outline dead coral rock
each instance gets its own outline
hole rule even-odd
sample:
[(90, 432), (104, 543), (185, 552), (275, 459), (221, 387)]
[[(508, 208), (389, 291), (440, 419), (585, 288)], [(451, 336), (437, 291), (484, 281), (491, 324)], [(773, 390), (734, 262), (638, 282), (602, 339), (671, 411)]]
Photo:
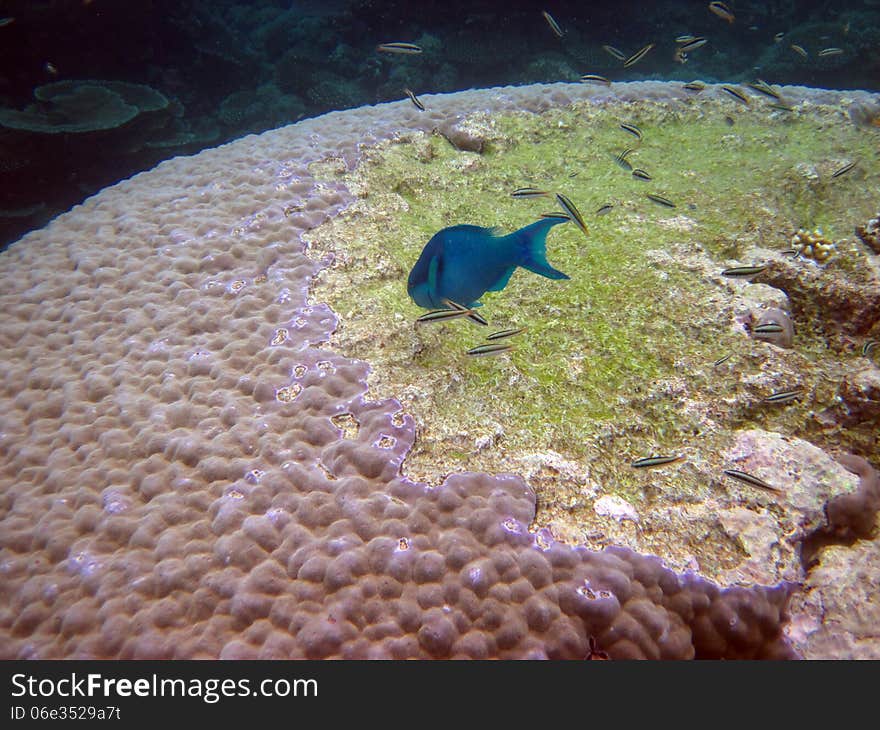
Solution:
[(753, 332), (753, 328), (759, 323), (768, 322), (776, 322), (784, 327), (784, 332), (758, 338), (777, 346), (790, 348), (793, 342), (794, 330), (790, 315), (791, 306), (786, 292), (763, 283), (751, 283), (738, 287), (734, 296), (733, 319), (734, 330), (739, 333), (746, 333), (750, 336), (757, 337)]
[[(838, 391), (839, 402), (824, 412), (823, 416), (833, 418), (835, 422), (846, 426), (850, 426), (867, 422), (876, 422), (880, 428), (880, 369), (870, 361), (845, 374)], [(861, 359), (858, 363), (865, 363)]]
[(486, 138), (456, 124), (451, 125), (445, 125), (439, 129), (441, 135), (458, 150), (470, 152), (482, 153), (487, 143)]
[[(751, 336), (780, 347), (789, 349), (793, 346), (794, 334), (794, 328), (790, 316), (784, 310), (777, 308), (772, 308), (758, 313), (750, 332)], [(782, 328), (780, 332), (765, 333), (757, 332), (754, 330), (761, 325), (777, 324)]]
[(848, 112), (849, 116), (855, 125), (868, 128), (872, 128), (880, 125), (880, 102), (871, 99), (855, 101), (849, 105)]
[(621, 522), (625, 520), (629, 520), (635, 523), (639, 523), (639, 516), (636, 510), (630, 503), (618, 496), (614, 495), (605, 495), (596, 500), (593, 507), (597, 515), (609, 517)]
[(880, 475), (865, 459), (851, 455), (844, 455), (838, 460), (861, 478), (857, 492), (836, 497), (827, 507), (829, 525), (825, 537), (845, 544), (823, 544), (816, 566), (811, 569), (803, 591), (792, 601), (792, 617), (784, 633), (805, 658), (838, 659), (880, 659), (880, 595), (877, 590), (877, 577), (880, 573), (880, 537), (876, 537), (877, 510), (880, 505)]
[(880, 254), (880, 212), (878, 215), (870, 220), (864, 225), (856, 226), (855, 230), (856, 234), (863, 243), (876, 254)]
[[(778, 493), (764, 492), (762, 507), (745, 509), (733, 508), (722, 512), (718, 517), (730, 536), (738, 541), (750, 557), (728, 573), (730, 580), (766, 582), (769, 577), (794, 581), (802, 580), (801, 543), (808, 535), (827, 526), (826, 503), (839, 495), (854, 493), (860, 484), (852, 474), (822, 450), (805, 441), (755, 429), (741, 432), (724, 456), (729, 467), (755, 475), (782, 491)], [(759, 489), (727, 479), (728, 488), (750, 494)]]
[(497, 148), (505, 148), (510, 146), (511, 142), (497, 129), (494, 121), (488, 115), (473, 115), (465, 119), (446, 121), (436, 129), (447, 141), (460, 151), (474, 152), (482, 154), (491, 146)]
[(837, 496), (826, 507), (829, 533), (836, 539), (842, 540), (869, 536), (874, 528), (876, 514), (880, 506), (880, 475), (864, 458), (853, 455), (841, 455), (838, 460), (845, 467), (860, 477), (859, 489), (855, 492)]
[(833, 546), (823, 551), (820, 564), (812, 570), (803, 590), (793, 601), (791, 621), (784, 631), (792, 643), (806, 659), (880, 659), (880, 637), (876, 628), (880, 625), (880, 594), (877, 590), (877, 577), (880, 573), (880, 541), (860, 541), (851, 547)]
[(751, 312), (762, 311), (766, 309), (780, 309), (787, 313), (791, 311), (791, 305), (787, 294), (781, 290), (763, 283), (756, 283), (752, 282), (742, 287), (737, 297), (738, 303), (742, 301), (742, 306), (737, 307), (738, 312), (743, 308)]
[(864, 335), (880, 320), (880, 279), (867, 269), (857, 278), (846, 272), (829, 267), (820, 267), (809, 261), (795, 260), (776, 261), (762, 274), (768, 283), (786, 291), (793, 302), (795, 319), (799, 319), (800, 312), (805, 313), (805, 318), (823, 325), (829, 332)]

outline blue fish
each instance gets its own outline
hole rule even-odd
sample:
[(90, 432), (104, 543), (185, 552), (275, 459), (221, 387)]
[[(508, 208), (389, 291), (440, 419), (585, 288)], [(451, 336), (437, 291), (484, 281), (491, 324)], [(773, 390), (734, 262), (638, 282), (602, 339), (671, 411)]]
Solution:
[(570, 279), (567, 275), (551, 266), (546, 259), (546, 235), (551, 227), (569, 221), (559, 218), (544, 218), (506, 236), (497, 235), (496, 229), (467, 225), (461, 225), (445, 228), (433, 236), (423, 249), (408, 278), (407, 290), (414, 302), (424, 308), (436, 309), (444, 306), (447, 299), (468, 308), (480, 306), (479, 298), (488, 291), (501, 291), (508, 283), (515, 269), (519, 266), (550, 279)]

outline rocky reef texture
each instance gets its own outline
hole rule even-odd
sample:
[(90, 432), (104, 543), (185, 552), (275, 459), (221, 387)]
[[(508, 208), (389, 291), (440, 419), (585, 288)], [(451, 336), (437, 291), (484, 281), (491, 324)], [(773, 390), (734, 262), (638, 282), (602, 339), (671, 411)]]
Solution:
[(841, 463), (860, 478), (859, 490), (834, 499), (826, 507), (827, 525), (805, 542), (806, 560), (816, 561), (801, 592), (795, 597), (791, 620), (785, 631), (792, 645), (805, 657), (876, 659), (880, 654), (877, 617), (880, 612), (876, 587), (880, 566), (880, 541), (871, 538), (878, 528), (877, 509), (880, 504), (880, 475), (862, 458), (850, 456), (840, 458)]
[[(680, 88), (648, 83), (597, 90), (575, 85), (498, 89), (429, 98), (425, 114), (406, 102), (335, 113), (164, 164), (102, 192), (0, 254), (0, 343), (7, 355), (0, 364), (0, 633), (3, 658), (102, 657), (426, 657), (582, 658), (597, 650), (616, 658), (777, 658), (797, 656), (783, 630), (794, 583), (774, 568), (759, 575), (764, 585), (722, 585), (693, 570), (671, 570), (677, 555), (647, 556), (624, 547), (571, 545), (535, 525), (535, 508), (557, 499), (555, 474), (573, 467), (585, 489), (610, 488), (563, 457), (531, 452), (535, 479), (462, 470), (453, 462), (435, 465), (458, 473), (426, 484), (415, 480), (407, 467), (423, 427), (396, 398), (374, 397), (367, 389), (370, 368), (344, 348), (328, 347), (331, 332), (352, 326), (308, 291), (314, 275), (343, 259), (375, 274), (378, 264), (360, 251), (357, 237), (327, 253), (310, 238), (356, 201), (343, 180), (383, 140), (403, 141), (451, 123), (470, 138), (486, 137), (483, 155), (504, 145), (466, 115), (538, 114), (579, 101), (610, 108), (637, 102), (678, 103), (686, 98)], [(766, 495), (725, 501), (760, 514), (805, 514), (793, 527), (822, 526), (821, 502), (856, 489), (855, 480), (841, 474), (810, 492), (811, 472), (776, 505)], [(621, 495), (609, 493), (598, 515), (623, 530), (638, 527)], [(762, 440), (731, 442), (731, 460), (742, 468), (764, 468)], [(665, 482), (670, 511), (685, 527), (689, 507), (713, 509)], [(480, 153), (457, 151), (460, 179), (465, 179)], [(728, 568), (742, 563), (746, 550), (727, 540)], [(839, 94), (809, 95), (811, 103), (841, 104)]]
[(856, 225), (856, 233), (859, 238), (873, 253), (880, 254), (880, 214), (869, 219), (864, 225)]

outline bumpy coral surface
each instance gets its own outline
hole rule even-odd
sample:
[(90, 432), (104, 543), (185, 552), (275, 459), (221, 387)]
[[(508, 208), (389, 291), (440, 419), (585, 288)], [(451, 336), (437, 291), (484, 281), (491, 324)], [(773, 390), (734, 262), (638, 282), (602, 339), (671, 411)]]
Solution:
[[(321, 264), (305, 255), (300, 234), (333, 216), (351, 201), (343, 186), (316, 182), (307, 165), (331, 155), (353, 164), (361, 147), (405, 129), (429, 129), (485, 104), (540, 110), (595, 91), (559, 86), (460, 94), (434, 102), (424, 117), (404, 103), (331, 115), (174, 161), (103, 192), (0, 254), (0, 346), (0, 528), (0, 655), (6, 658), (317, 657), (586, 657), (594, 646), (614, 658), (783, 657), (794, 655), (782, 632), (791, 585), (721, 588), (691, 573), (675, 574), (656, 559), (616, 547), (597, 552), (556, 542), (547, 532), (530, 532), (536, 495), (520, 477), (459, 473), (434, 487), (407, 480), (400, 467), (415, 438), (414, 423), (395, 400), (365, 400), (367, 366), (323, 347), (337, 320), (328, 306), (307, 303), (308, 284)], [(621, 94), (668, 94), (655, 85), (634, 85)]]

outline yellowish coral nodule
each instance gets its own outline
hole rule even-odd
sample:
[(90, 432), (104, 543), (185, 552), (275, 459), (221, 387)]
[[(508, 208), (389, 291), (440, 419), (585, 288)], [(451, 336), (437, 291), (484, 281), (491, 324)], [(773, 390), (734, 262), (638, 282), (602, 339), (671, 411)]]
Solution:
[(799, 229), (793, 236), (791, 240), (791, 245), (798, 253), (802, 257), (816, 261), (818, 263), (826, 263), (836, 251), (835, 246), (835, 242), (825, 237), (820, 229), (809, 232), (803, 229)]

